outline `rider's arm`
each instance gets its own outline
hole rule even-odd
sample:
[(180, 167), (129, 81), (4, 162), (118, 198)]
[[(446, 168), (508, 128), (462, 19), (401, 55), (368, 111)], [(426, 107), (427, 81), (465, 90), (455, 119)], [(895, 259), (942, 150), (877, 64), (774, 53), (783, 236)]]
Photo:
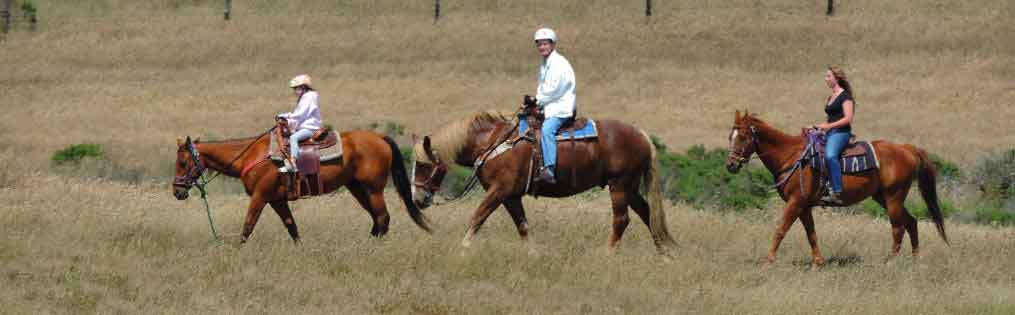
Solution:
[(556, 63), (551, 65), (547, 71), (544, 82), (541, 81), (536, 94), (537, 104), (542, 107), (559, 99), (565, 94), (568, 81), (573, 79), (568, 78), (567, 71), (564, 64), (560, 63)]
[(317, 108), (318, 98), (318, 93), (309, 93), (309, 92), (303, 95), (297, 105), (294, 111), (286, 114), (286, 118), (295, 121), (297, 124), (307, 119), (310, 114), (312, 113), (312, 109)]

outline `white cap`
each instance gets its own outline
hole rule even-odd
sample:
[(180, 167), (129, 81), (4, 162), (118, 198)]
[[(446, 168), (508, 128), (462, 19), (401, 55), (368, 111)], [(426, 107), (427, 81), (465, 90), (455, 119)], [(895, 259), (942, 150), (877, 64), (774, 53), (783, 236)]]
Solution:
[(553, 42), (553, 43), (557, 43), (558, 39), (557, 36), (553, 30), (548, 28), (541, 28), (535, 32), (534, 37), (534, 41), (538, 41), (540, 40), (547, 39)]
[(311, 79), (309, 75), (303, 74), (295, 77), (290, 80), (289, 83), (290, 88), (294, 88), (303, 85), (311, 86)]

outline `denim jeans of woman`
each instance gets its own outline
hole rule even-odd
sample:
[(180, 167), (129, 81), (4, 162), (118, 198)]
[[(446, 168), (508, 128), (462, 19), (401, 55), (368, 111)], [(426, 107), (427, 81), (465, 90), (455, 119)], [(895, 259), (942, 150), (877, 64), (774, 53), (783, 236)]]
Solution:
[(829, 172), (830, 179), (833, 193), (842, 193), (842, 172), (840, 155), (845, 147), (848, 143), (850, 138), (850, 132), (836, 129), (831, 129), (826, 135), (825, 159)]

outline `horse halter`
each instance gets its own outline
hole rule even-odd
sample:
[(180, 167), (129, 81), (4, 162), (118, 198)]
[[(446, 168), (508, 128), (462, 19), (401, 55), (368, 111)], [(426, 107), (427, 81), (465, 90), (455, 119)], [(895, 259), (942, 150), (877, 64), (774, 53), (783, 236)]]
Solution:
[[(432, 163), (433, 166), (425, 181), (420, 182), (414, 178), (413, 185), (414, 186), (430, 193), (436, 192), (440, 187), (439, 179), (442, 180), (448, 169), (447, 165), (443, 163), (439, 159)], [(413, 163), (413, 172), (415, 172), (415, 165), (417, 162), (414, 158)]]
[[(756, 134), (756, 128), (752, 125), (749, 126), (750, 131), (751, 145), (753, 148), (752, 152), (747, 153), (747, 147), (742, 148), (742, 150), (736, 150), (732, 137), (730, 143), (730, 148), (728, 158), (729, 159), (738, 163), (741, 164), (747, 163), (752, 155), (757, 151), (758, 144), (758, 140)], [(734, 128), (734, 133), (736, 130)]]
[[(182, 176), (175, 176), (174, 179), (173, 186), (189, 189), (196, 184), (198, 179), (202, 176), (203, 172), (206, 168), (200, 160), (200, 154), (192, 142), (188, 142), (188, 146), (186, 150), (189, 152), (193, 162), (192, 166), (188, 168), (187, 172)], [(181, 148), (178, 152), (182, 152)]]

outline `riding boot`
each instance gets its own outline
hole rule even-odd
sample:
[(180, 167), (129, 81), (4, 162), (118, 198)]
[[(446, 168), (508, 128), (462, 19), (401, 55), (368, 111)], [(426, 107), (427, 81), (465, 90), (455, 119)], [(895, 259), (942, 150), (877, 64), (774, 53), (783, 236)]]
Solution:
[(841, 204), (843, 203), (839, 196), (840, 193), (835, 192), (833, 191), (829, 191), (828, 195), (825, 196), (821, 198), (822, 201), (827, 203), (830, 204)]
[(550, 184), (556, 184), (556, 181), (554, 171), (553, 173), (552, 167), (543, 167), (540, 172), (540, 174), (537, 178), (537, 181), (544, 182)]

